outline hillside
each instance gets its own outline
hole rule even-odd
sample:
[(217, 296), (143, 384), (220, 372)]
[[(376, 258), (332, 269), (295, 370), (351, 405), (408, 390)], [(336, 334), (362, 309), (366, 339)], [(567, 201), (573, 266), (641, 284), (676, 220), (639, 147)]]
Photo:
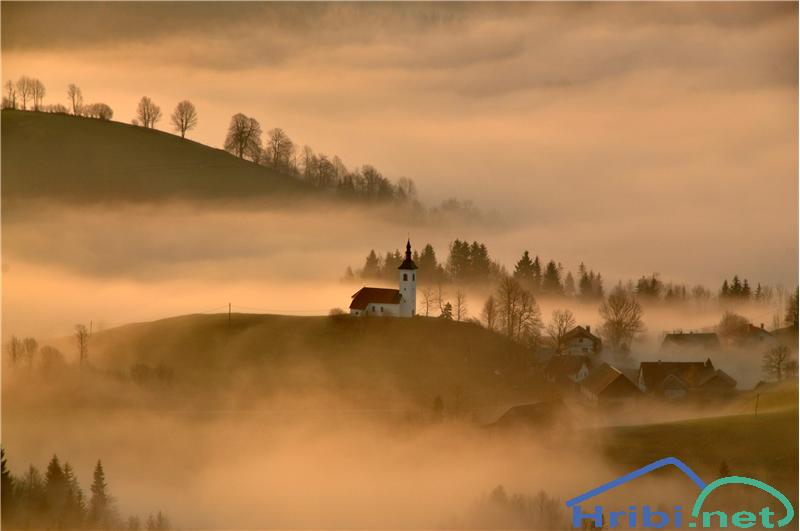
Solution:
[[(145, 323), (128, 325), (95, 333), (91, 340), (90, 357), (96, 368), (128, 375), (136, 365), (155, 371), (161, 368), (174, 375), (174, 387), (189, 394), (201, 388), (207, 396), (215, 390), (223, 397), (232, 389), (240, 396), (260, 397), (278, 393), (328, 392), (354, 402), (359, 408), (429, 407), (436, 395), (441, 395), (447, 408), (460, 406), (488, 410), (535, 399), (540, 389), (527, 351), (518, 345), (475, 324), (420, 317), (413, 319), (358, 319), (347, 316), (327, 317), (294, 317), (274, 315), (233, 314), (229, 328), (227, 314), (182, 316)], [(70, 342), (64, 345), (65, 351), (75, 351)]]
[(113, 200), (148, 201), (171, 198), (214, 199), (277, 197), (313, 192), (313, 188), (292, 178), (238, 158), (228, 153), (164, 132), (121, 123), (57, 114), (2, 110), (2, 187), (3, 201), (32, 198), (53, 198), (72, 201), (89, 202)]
[[(602, 444), (606, 457), (619, 466), (620, 471), (630, 470), (667, 456), (676, 456), (691, 464), (700, 475), (708, 479), (719, 477), (719, 467), (723, 460), (734, 474), (760, 478), (777, 487), (793, 499), (797, 499), (798, 457), (798, 409), (795, 401), (788, 409), (756, 415), (751, 414), (724, 416), (674, 422), (599, 429), (593, 434)], [(795, 398), (797, 388), (795, 384), (794, 388)]]

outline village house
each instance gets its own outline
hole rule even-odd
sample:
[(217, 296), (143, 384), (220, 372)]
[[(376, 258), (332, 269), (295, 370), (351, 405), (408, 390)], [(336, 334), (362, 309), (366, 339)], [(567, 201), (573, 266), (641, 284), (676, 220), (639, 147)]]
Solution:
[(545, 367), (545, 377), (548, 382), (566, 386), (566, 388), (573, 387), (587, 377), (591, 369), (592, 365), (591, 361), (588, 356), (564, 354), (552, 356)]
[(405, 258), (398, 268), (399, 289), (367, 287), (363, 287), (351, 297), (352, 300), (349, 307), (351, 316), (364, 316), (368, 315), (405, 318), (412, 317), (416, 314), (416, 273), (417, 267), (412, 258), (410, 239), (406, 246)]
[(724, 398), (734, 393), (737, 381), (720, 369), (715, 369), (709, 358), (704, 362), (666, 362), (662, 361), (650, 362), (642, 362), (640, 366), (637, 384), (642, 391), (650, 395), (667, 399), (678, 399), (693, 396), (703, 398)]
[(584, 327), (577, 326), (565, 334), (561, 340), (560, 344), (562, 353), (573, 355), (592, 355), (599, 354), (602, 349), (602, 342), (600, 338), (591, 333), (591, 329), (588, 325)]
[(670, 333), (666, 334), (661, 345), (661, 351), (681, 351), (692, 350), (696, 352), (705, 351), (716, 351), (720, 349), (720, 342), (716, 333), (698, 333), (692, 332), (686, 333), (682, 332)]
[(592, 371), (580, 384), (581, 394), (593, 405), (609, 405), (628, 400), (639, 398), (643, 393), (636, 384), (622, 371), (604, 362)]

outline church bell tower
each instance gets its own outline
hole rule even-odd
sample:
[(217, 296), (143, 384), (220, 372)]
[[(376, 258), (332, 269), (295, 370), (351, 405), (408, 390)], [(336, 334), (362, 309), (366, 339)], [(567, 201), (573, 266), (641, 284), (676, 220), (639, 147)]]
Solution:
[(412, 258), (410, 239), (409, 239), (406, 246), (405, 259), (399, 267), (399, 290), (401, 297), (399, 308), (399, 317), (413, 317), (416, 313), (416, 270), (418, 269)]

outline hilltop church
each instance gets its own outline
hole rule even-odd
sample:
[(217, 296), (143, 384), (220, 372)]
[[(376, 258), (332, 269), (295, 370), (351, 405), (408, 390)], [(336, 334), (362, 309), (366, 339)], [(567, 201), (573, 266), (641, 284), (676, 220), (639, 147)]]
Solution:
[(410, 241), (409, 239), (406, 246), (405, 259), (398, 268), (399, 289), (364, 287), (354, 294), (350, 306), (350, 314), (356, 316), (373, 315), (409, 318), (414, 316), (416, 312), (416, 275), (417, 265), (413, 262)]

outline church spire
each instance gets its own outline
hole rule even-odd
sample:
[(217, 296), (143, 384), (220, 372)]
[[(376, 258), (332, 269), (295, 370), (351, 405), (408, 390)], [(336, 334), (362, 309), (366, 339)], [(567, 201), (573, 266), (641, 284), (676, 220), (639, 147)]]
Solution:
[(412, 252), (411, 250), (410, 237), (407, 241), (405, 256), (405, 258), (401, 265), (397, 269), (404, 270), (416, 270), (417, 267), (412, 258)]

